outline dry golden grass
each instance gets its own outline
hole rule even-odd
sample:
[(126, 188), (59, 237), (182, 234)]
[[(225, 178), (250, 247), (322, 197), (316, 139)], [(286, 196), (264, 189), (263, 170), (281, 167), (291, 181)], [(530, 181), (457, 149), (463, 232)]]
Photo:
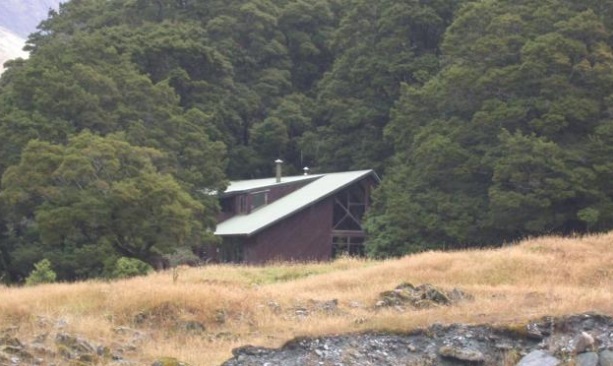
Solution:
[[(613, 314), (613, 233), (576, 238), (549, 237), (529, 240), (499, 249), (452, 252), (429, 252), (388, 261), (371, 261), (348, 259), (322, 264), (279, 264), (263, 267), (227, 266), (217, 265), (198, 268), (181, 268), (176, 283), (171, 272), (161, 272), (145, 277), (106, 283), (95, 281), (72, 284), (58, 284), (21, 288), (0, 287), (0, 324), (4, 326), (17, 325), (20, 339), (28, 341), (41, 334), (63, 331), (112, 347), (134, 341), (137, 347), (135, 352), (125, 356), (148, 365), (158, 356), (173, 356), (195, 365), (218, 365), (230, 357), (232, 348), (247, 344), (276, 347), (296, 336), (334, 334), (368, 330), (405, 331), (438, 323), (485, 323), (513, 326), (546, 315), (561, 315), (589, 311)], [(379, 292), (390, 290), (404, 281), (416, 284), (429, 283), (444, 289), (459, 288), (475, 296), (475, 300), (448, 307), (401, 312), (394, 309), (374, 310)], [(315, 302), (338, 299), (339, 313), (316, 311)], [(199, 322), (207, 328), (202, 332), (191, 333), (176, 327), (188, 321)], [(140, 332), (140, 338), (115, 332), (116, 327), (127, 327)], [(307, 317), (296, 316), (296, 309), (302, 307), (311, 311)]]

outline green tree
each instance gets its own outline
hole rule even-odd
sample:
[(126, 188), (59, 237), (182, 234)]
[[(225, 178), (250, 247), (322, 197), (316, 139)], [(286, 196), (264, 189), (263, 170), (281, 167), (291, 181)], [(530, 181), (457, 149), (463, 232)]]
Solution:
[[(372, 235), (370, 246), (371, 253), (382, 256), (399, 253), (396, 246), (417, 250), (434, 246), (455, 247), (492, 244), (515, 240), (526, 235), (579, 232), (610, 228), (611, 204), (607, 163), (610, 157), (605, 146), (610, 139), (608, 132), (613, 54), (609, 43), (611, 33), (604, 16), (589, 5), (570, 1), (520, 2), (499, 0), (487, 2), (472, 2), (463, 7), (445, 34), (442, 50), (446, 65), (438, 74), (423, 85), (406, 86), (392, 114), (393, 118), (385, 130), (396, 151), (393, 167), (377, 195), (378, 199), (367, 224)], [(403, 222), (403, 229), (389, 227)], [(401, 212), (405, 204), (410, 214)]]
[(438, 1), (434, 2), (377, 0), (378, 1), (354, 0), (346, 4), (347, 10), (332, 38), (333, 50), (336, 56), (332, 67), (319, 84), (317, 99), (321, 107), (316, 122), (318, 129), (316, 134), (317, 146), (304, 146), (305, 150), (313, 151), (320, 164), (328, 169), (374, 168), (383, 173), (387, 159), (392, 155), (391, 145), (384, 140), (383, 131), (390, 120), (390, 110), (399, 96), (402, 83), (420, 85), (436, 74), (440, 67), (438, 55), (442, 36), (458, 5), (458, 1)]
[[(2, 198), (13, 208), (11, 213), (14, 226), (25, 225), (35, 228), (44, 247), (67, 258), (90, 257), (91, 261), (75, 263), (71, 267), (69, 259), (57, 264), (58, 272), (63, 274), (63, 280), (102, 274), (113, 254), (138, 259), (159, 267), (162, 255), (180, 247), (198, 245), (206, 238), (203, 225), (212, 221), (203, 214), (203, 204), (191, 197), (167, 171), (165, 155), (158, 150), (132, 146), (119, 135), (100, 137), (86, 131), (71, 138), (66, 146), (52, 144), (34, 140), (27, 145), (18, 165), (11, 167), (4, 173)], [(91, 257), (93, 253), (101, 254), (110, 253)]]
[(153, 267), (148, 264), (137, 259), (132, 258), (121, 257), (117, 261), (114, 269), (112, 275), (115, 278), (126, 278), (138, 276), (145, 275), (153, 271)]
[(51, 263), (48, 259), (44, 259), (34, 265), (34, 268), (31, 273), (26, 280), (26, 285), (30, 286), (35, 285), (46, 283), (50, 283), (55, 282), (57, 277), (55, 272), (51, 269)]

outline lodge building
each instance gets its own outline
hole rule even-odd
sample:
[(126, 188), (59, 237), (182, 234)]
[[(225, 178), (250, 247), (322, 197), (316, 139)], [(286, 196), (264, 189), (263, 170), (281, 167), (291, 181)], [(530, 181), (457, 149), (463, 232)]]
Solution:
[(217, 261), (261, 264), (272, 261), (323, 261), (332, 259), (341, 254), (363, 255), (365, 236), (362, 223), (364, 216), (370, 205), (371, 191), (381, 181), (373, 170), (367, 170), (281, 177), (281, 162), (277, 160), (277, 177), (231, 182), (226, 190), (220, 196), (221, 209), (215, 234), (223, 239), (216, 252)]

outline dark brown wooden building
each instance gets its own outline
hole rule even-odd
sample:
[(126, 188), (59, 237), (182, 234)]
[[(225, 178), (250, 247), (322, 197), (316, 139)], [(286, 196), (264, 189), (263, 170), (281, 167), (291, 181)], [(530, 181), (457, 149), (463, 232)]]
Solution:
[(215, 234), (223, 238), (217, 254), (218, 260), (226, 262), (241, 262), (257, 264), (278, 260), (317, 261), (329, 260), (341, 254), (363, 255), (365, 235), (362, 225), (362, 220), (370, 205), (370, 197), (373, 187), (379, 183), (379, 178), (373, 170), (356, 171), (230, 182), (228, 189), (220, 196), (221, 210)]

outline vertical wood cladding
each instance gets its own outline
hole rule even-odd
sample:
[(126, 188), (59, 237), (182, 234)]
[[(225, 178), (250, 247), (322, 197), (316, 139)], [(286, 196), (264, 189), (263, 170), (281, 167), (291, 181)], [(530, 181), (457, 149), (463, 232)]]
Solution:
[[(363, 254), (363, 245), (365, 234), (362, 229), (363, 216), (370, 206), (370, 192), (377, 182), (373, 177), (368, 176), (301, 210), (275, 223), (252, 236), (230, 236), (224, 237), (219, 260), (223, 261), (242, 262), (250, 264), (262, 264), (273, 261), (325, 261), (333, 258), (334, 253), (357, 255)], [(232, 197), (226, 197), (225, 205), (227, 209), (226, 213), (234, 208), (253, 206), (250, 195), (267, 193), (266, 204), (270, 205), (275, 201), (304, 186), (308, 182), (300, 182), (296, 184), (287, 184), (256, 191), (240, 193)]]
[(291, 216), (279, 223), (246, 240), (244, 250), (244, 259), (245, 263), (261, 264), (269, 261), (280, 260), (286, 261), (290, 260), (309, 261), (317, 260), (321, 261), (330, 259), (332, 250), (331, 245), (332, 214), (333, 198), (330, 197)]
[(303, 187), (313, 180), (309, 180), (307, 181), (303, 181), (295, 182), (257, 189), (252, 191), (239, 193), (231, 196), (225, 197), (220, 200), (221, 209), (217, 216), (217, 222), (220, 223), (234, 216), (241, 214), (249, 214), (253, 205), (253, 194), (259, 192), (266, 192), (266, 204), (270, 204), (279, 199)]

